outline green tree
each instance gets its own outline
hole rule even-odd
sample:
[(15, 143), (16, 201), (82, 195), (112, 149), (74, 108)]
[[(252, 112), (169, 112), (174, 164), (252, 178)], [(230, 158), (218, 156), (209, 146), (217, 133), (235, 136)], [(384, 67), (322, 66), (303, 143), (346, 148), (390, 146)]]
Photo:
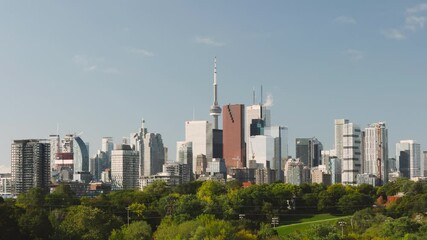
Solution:
[(201, 201), (194, 195), (190, 194), (185, 194), (187, 195), (181, 195), (181, 196), (177, 201), (176, 207), (175, 210), (175, 215), (187, 215), (191, 218), (193, 219), (200, 215), (203, 211), (203, 205)]
[(407, 217), (403, 217), (398, 219), (394, 220), (385, 221), (385, 223), (381, 225), (381, 227), (378, 231), (379, 236), (384, 237), (386, 237), (392, 239), (402, 239), (406, 234), (419, 232), (418, 231), (421, 226), (420, 224), (413, 221)]
[(212, 203), (217, 197), (218, 196), (227, 193), (226, 185), (222, 183), (217, 181), (205, 181), (199, 189), (198, 188), (197, 194), (197, 198), (198, 198), (203, 201), (208, 203)]
[(131, 223), (129, 226), (125, 225), (120, 229), (114, 229), (112, 233), (109, 238), (111, 240), (120, 240), (124, 239), (131, 240), (150, 240), (152, 235), (152, 231), (150, 225), (143, 221), (138, 221)]
[(30, 239), (46, 239), (53, 233), (52, 227), (49, 221), (47, 212), (45, 210), (38, 208), (32, 209), (27, 209), (24, 214), (20, 215), (18, 219), (18, 224), (22, 233), (24, 233)]
[(342, 213), (347, 214), (351, 214), (359, 210), (372, 207), (374, 201), (373, 198), (368, 195), (356, 192), (342, 196), (339, 200), (338, 203), (338, 208)]
[(275, 239), (279, 237), (278, 236), (276, 230), (272, 228), (270, 224), (266, 223), (261, 223), (260, 228), (257, 234), (257, 238), (261, 240)]
[(373, 186), (369, 184), (361, 184), (357, 186), (357, 192), (360, 193), (365, 194), (372, 197), (376, 197), (377, 189)]
[(344, 186), (340, 184), (335, 184), (330, 186), (329, 186), (326, 191), (324, 191), (320, 192), (319, 196), (318, 209), (322, 211), (325, 211), (331, 213), (337, 213), (338, 211), (337, 204), (340, 198), (345, 195), (347, 194), (345, 186)]
[(79, 200), (71, 189), (70, 185), (66, 184), (60, 184), (60, 185), (56, 187), (53, 193), (49, 194), (45, 197), (46, 201), (46, 204), (51, 208), (67, 207), (73, 205), (77, 205), (79, 204)]
[(108, 214), (99, 209), (86, 206), (78, 205), (80, 206), (72, 206), (68, 208), (65, 216), (61, 222), (56, 226), (54, 238), (56, 239), (60, 238), (65, 239), (107, 239), (113, 229), (119, 228), (123, 223), (120, 219), (113, 215)]
[(24, 239), (22, 235), (21, 237), (20, 231), (16, 217), (14, 213), (15, 210), (14, 207), (4, 202), (0, 204), (0, 239), (13, 239), (17, 240), (20, 239)]
[(33, 209), (37, 208), (39, 209), (44, 207), (45, 205), (45, 191), (44, 191), (40, 188), (31, 188), (28, 192), (18, 195), (16, 202), (16, 206), (25, 209), (29, 209), (29, 208)]
[(29, 238), (34, 239), (47, 239), (52, 232), (52, 227), (49, 221), (47, 211), (47, 207), (45, 203), (45, 192), (40, 188), (32, 188), (27, 192), (19, 195), (15, 205), (18, 207), (17, 212), (19, 212), (17, 219), (18, 225), (22, 233)]

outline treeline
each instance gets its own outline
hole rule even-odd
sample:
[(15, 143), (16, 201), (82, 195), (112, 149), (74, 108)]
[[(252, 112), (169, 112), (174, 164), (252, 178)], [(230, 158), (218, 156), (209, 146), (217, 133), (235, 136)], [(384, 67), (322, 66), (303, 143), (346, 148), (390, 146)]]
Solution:
[[(377, 189), (369, 185), (349, 186), (338, 184), (326, 187), (320, 184), (304, 184), (299, 186), (282, 183), (276, 183), (268, 185), (255, 185), (244, 188), (232, 181), (225, 184), (213, 181), (201, 182), (197, 181), (174, 187), (168, 187), (162, 182), (156, 182), (142, 191), (126, 190), (113, 192), (93, 198), (77, 198), (68, 185), (59, 185), (53, 193), (47, 194), (39, 189), (32, 189), (27, 193), (19, 195), (17, 199), (0, 199), (0, 239), (207, 239), (277, 239), (277, 234), (270, 224), (273, 217), (278, 217), (281, 224), (291, 223), (308, 214), (327, 213), (342, 215), (349, 215), (366, 208), (373, 209), (374, 213), (389, 217), (398, 218), (406, 216), (410, 220), (414, 214), (427, 212), (427, 184), (401, 179)], [(388, 197), (396, 194), (404, 191), (405, 196), (384, 208), (382, 204), (386, 202)], [(304, 239), (303, 233), (292, 237)]]

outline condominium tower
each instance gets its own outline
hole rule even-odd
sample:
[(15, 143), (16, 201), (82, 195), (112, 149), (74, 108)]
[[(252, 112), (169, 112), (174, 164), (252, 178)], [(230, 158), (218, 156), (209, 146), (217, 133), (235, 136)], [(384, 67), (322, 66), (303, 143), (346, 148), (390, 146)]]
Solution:
[[(335, 135), (341, 139), (335, 139), (335, 142), (340, 144), (337, 146), (336, 144), (336, 151), (337, 155), (341, 154), (342, 179), (343, 184), (357, 185), (357, 174), (361, 173), (361, 164), (363, 159), (362, 150), (362, 133), (360, 129), (356, 124), (350, 123), (348, 121), (339, 120), (340, 123), (345, 122), (339, 125), (335, 130), (341, 133), (337, 133), (336, 131)], [(342, 146), (339, 149), (338, 146)], [(337, 123), (337, 119), (335, 122)]]
[(11, 146), (11, 156), (12, 188), (12, 194), (18, 194), (27, 192), (30, 189), (36, 187), (48, 190), (50, 177), (50, 144), (48, 140), (32, 139), (26, 139), (24, 140), (14, 140)]
[(388, 162), (388, 131), (384, 122), (377, 122), (379, 123), (374, 123), (365, 128), (364, 147), (364, 165), (363, 163), (364, 173), (375, 175), (381, 182), (379, 184), (384, 184), (388, 182), (388, 175), (389, 169)]
[(138, 159), (138, 152), (133, 150), (130, 145), (119, 144), (114, 147), (114, 149), (111, 153), (111, 171), (112, 187), (114, 190), (129, 189), (135, 189), (139, 188), (139, 182)]

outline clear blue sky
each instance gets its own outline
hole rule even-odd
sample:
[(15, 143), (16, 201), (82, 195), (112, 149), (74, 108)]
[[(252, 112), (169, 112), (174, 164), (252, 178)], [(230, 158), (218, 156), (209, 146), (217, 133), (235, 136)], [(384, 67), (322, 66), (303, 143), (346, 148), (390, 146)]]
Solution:
[(28, 138), (45, 138), (59, 130), (61, 135), (71, 132), (83, 132), (82, 138), (90, 143), (91, 155), (100, 147), (101, 137), (112, 136), (117, 143), (139, 128), (141, 117), (145, 118), (149, 131), (161, 133), (173, 159), (175, 155), (175, 142), (184, 139), (184, 121), (193, 119), (193, 108), (197, 119), (210, 119), (208, 114), (212, 99), (213, 57), (218, 57), (219, 103), (251, 103), (252, 89), (263, 85), (265, 94), (273, 97), (272, 122), (289, 127), (289, 146), (293, 154), (294, 138), (315, 136), (322, 141), (326, 149), (333, 147), (333, 122), (335, 118), (347, 118), (363, 127), (372, 122), (385, 121), (388, 125), (390, 155), (394, 155), (395, 142), (402, 139), (413, 139), (421, 143), (421, 148), (426, 149), (427, 36), (426, 31), (427, 1), (252, 1), (0, 1), (0, 166), (10, 167), (10, 145), (13, 139)]

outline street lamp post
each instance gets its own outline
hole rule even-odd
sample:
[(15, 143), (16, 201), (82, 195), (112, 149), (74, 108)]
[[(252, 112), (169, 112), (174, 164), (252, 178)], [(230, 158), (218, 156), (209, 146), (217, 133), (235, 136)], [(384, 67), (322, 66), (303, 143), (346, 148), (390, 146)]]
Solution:
[(344, 235), (344, 227), (346, 224), (347, 223), (343, 221), (339, 221), (338, 223), (341, 228), (342, 232), (342, 239)]
[(277, 217), (272, 217), (272, 223), (270, 224), (272, 224), (275, 229), (277, 227), (275, 226), (279, 224), (279, 218)]
[(130, 217), (129, 216), (129, 207), (126, 207), (127, 213), (127, 226), (129, 226)]

